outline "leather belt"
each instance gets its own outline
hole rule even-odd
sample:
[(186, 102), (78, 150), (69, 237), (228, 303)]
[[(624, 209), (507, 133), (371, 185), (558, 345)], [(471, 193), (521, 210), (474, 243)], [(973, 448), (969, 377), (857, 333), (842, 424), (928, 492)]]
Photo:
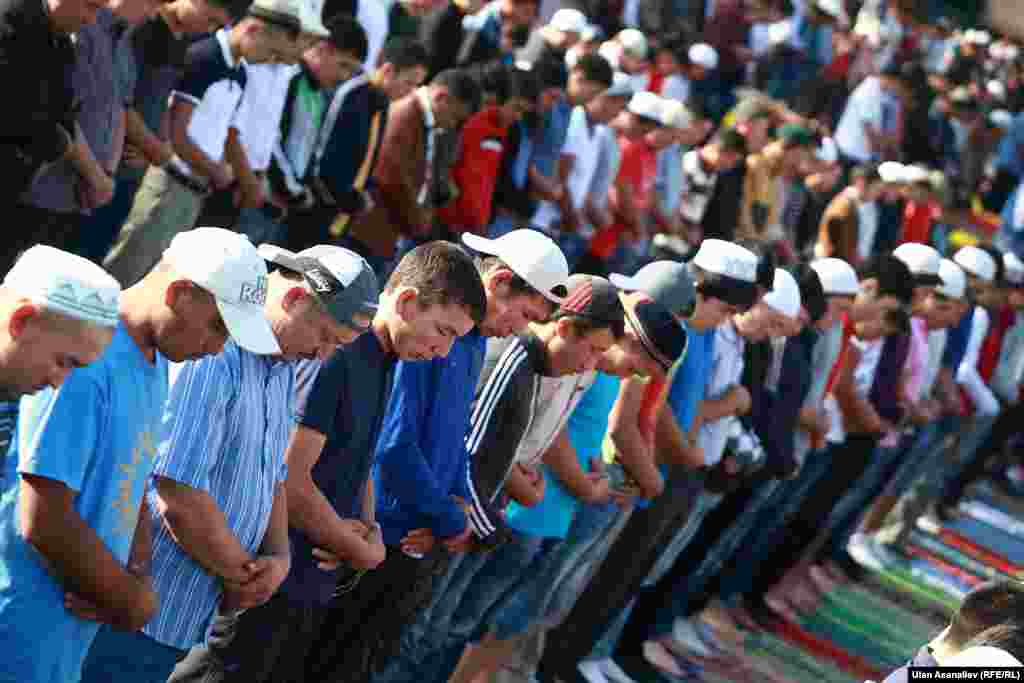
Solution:
[(201, 196), (208, 196), (211, 192), (209, 186), (202, 182), (184, 173), (172, 164), (163, 165), (163, 170), (172, 178), (189, 190)]

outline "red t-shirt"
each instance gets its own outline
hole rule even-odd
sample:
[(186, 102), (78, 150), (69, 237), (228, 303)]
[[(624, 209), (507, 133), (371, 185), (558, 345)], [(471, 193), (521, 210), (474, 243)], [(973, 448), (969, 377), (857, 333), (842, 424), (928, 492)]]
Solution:
[[(980, 377), (987, 383), (992, 379), (1000, 357), (1002, 344), (1005, 334), (1014, 323), (1016, 318), (1016, 313), (1011, 307), (1006, 306), (993, 316), (989, 329), (980, 349), (977, 368)], [(974, 414), (976, 406), (962, 387), (960, 393), (965, 414), (970, 415)]]
[(940, 211), (937, 205), (931, 202), (922, 204), (912, 202), (908, 202), (905, 207), (902, 227), (901, 244), (911, 242), (928, 244), (931, 240), (931, 233), (933, 222), (938, 218)]
[[(642, 212), (652, 209), (654, 205), (657, 168), (656, 153), (643, 139), (631, 140), (619, 135), (618, 140), (621, 153), (621, 162), (615, 185), (611, 191), (613, 199), (618, 187), (625, 186), (630, 189), (634, 206)], [(626, 227), (621, 221), (617, 221), (610, 226), (597, 232), (591, 241), (590, 252), (601, 259), (607, 259), (613, 254)]]

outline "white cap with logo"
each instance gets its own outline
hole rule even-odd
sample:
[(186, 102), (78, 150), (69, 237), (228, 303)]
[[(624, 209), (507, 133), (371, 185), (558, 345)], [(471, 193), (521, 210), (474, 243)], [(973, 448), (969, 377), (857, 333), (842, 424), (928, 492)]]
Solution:
[(799, 314), (802, 303), (799, 286), (794, 277), (784, 269), (776, 268), (774, 272), (773, 287), (761, 300), (774, 310), (786, 316), (795, 318)]
[(643, 60), (647, 58), (648, 54), (648, 42), (644, 34), (637, 29), (627, 28), (619, 32), (616, 37), (617, 42), (621, 45), (624, 52), (635, 58)]
[(490, 239), (467, 232), (463, 234), (462, 240), (465, 245), (477, 252), (498, 257), (515, 273), (546, 298), (555, 303), (562, 304), (568, 292), (567, 285), (569, 270), (566, 258), (556, 243), (549, 237), (535, 230), (519, 228), (495, 239)]
[(969, 245), (961, 248), (954, 254), (953, 261), (963, 268), (968, 274), (989, 282), (994, 282), (998, 269), (997, 264), (989, 253), (973, 245)]
[(859, 279), (853, 267), (845, 261), (837, 258), (830, 257), (811, 261), (810, 266), (817, 274), (821, 282), (826, 296), (834, 296), (838, 295), (851, 296), (857, 295), (860, 290)]
[(27, 249), (3, 279), (3, 287), (40, 305), (49, 310), (86, 322), (107, 327), (116, 327), (119, 321), (119, 305), (121, 288), (118, 282), (100, 266), (84, 258), (47, 245), (37, 245)]
[(662, 98), (657, 94), (647, 91), (641, 91), (634, 94), (631, 98), (627, 106), (628, 111), (633, 114), (642, 118), (646, 119), (659, 125), (663, 125), (663, 115)]
[(966, 276), (962, 268), (954, 262), (948, 259), (941, 259), (939, 266), (939, 276), (943, 282), (936, 289), (937, 293), (949, 298), (956, 299), (963, 299), (966, 292)]
[(718, 67), (719, 57), (717, 50), (709, 44), (703, 43), (697, 43), (689, 48), (687, 55), (690, 62), (709, 70), (713, 70)]
[(191, 281), (212, 294), (230, 335), (239, 346), (251, 352), (263, 355), (277, 354), (281, 350), (264, 312), (267, 295), (267, 271), (265, 262), (248, 238), (232, 231), (214, 227), (202, 227), (178, 234), (164, 253), (164, 259), (178, 275)]

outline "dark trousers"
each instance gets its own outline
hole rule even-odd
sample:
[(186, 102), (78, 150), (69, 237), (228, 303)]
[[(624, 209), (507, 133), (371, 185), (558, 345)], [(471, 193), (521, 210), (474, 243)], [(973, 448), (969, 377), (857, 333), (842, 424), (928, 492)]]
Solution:
[(998, 169), (990, 190), (984, 197), (983, 203), (988, 210), (998, 213), (1002, 211), (1006, 202), (1016, 188), (1020, 181), (1019, 177), (1010, 171), (1004, 168)]
[(836, 445), (823, 454), (830, 462), (830, 469), (805, 500), (781, 537), (781, 541), (763, 563), (763, 569), (755, 579), (753, 595), (760, 596), (772, 587), (791, 568), (797, 564), (814, 541), (835, 506), (868, 468), (879, 438), (872, 434), (849, 434), (843, 444)]
[(240, 210), (235, 204), (235, 185), (228, 189), (215, 191), (204, 199), (202, 210), (196, 222), (196, 226), (207, 227), (216, 227), (224, 229), (234, 229), (237, 224)]
[(178, 665), (168, 679), (168, 683), (303, 683), (306, 660), (326, 612), (326, 607), (291, 602), (285, 595), (278, 593), (263, 605), (249, 610), (237, 617), (216, 617), (207, 645), (195, 646)]
[(985, 442), (975, 452), (971, 460), (962, 470), (959, 475), (949, 481), (944, 488), (940, 501), (941, 507), (954, 507), (959, 503), (967, 487), (985, 474), (987, 463), (992, 456), (1001, 454), (1009, 439), (1024, 429), (1024, 403), (1020, 402), (1000, 414)]
[(83, 216), (79, 213), (63, 213), (19, 203), (7, 210), (4, 217), (8, 226), (0, 247), (0, 276), (6, 274), (25, 250), (36, 244), (44, 244), (65, 249), (70, 237), (81, 227)]
[(303, 681), (323, 683), (365, 683), (397, 653), (403, 629), (429, 600), (435, 572), (447, 556), (442, 553), (433, 553), (420, 560), (410, 558), (398, 548), (388, 546), (386, 560), (375, 570), (367, 573), (353, 590), (337, 598), (327, 611), (318, 637), (310, 650)]
[(685, 522), (702, 486), (702, 478), (680, 467), (674, 467), (669, 476), (669, 487), (649, 507), (635, 510), (615, 544), (563, 623), (547, 635), (547, 646), (538, 668), (543, 677), (557, 676), (574, 681), (577, 663), (587, 657), (608, 626), (636, 595), (664, 549), (677, 531)]

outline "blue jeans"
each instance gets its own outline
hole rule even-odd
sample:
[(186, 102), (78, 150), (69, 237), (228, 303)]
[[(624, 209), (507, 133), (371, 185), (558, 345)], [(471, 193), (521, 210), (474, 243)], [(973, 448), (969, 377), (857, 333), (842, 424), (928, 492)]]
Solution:
[(113, 680), (137, 683), (165, 683), (179, 661), (185, 657), (187, 652), (162, 644), (139, 631), (129, 632), (115, 630), (108, 626), (103, 626), (93, 643), (83, 667), (81, 683), (109, 683)]
[(237, 231), (247, 236), (253, 244), (257, 245), (265, 243), (280, 244), (285, 234), (285, 227), (279, 222), (274, 220), (261, 208), (242, 208), (239, 212)]
[(719, 595), (722, 599), (754, 592), (758, 568), (774, 546), (790, 517), (797, 511), (808, 494), (829, 469), (829, 458), (824, 452), (809, 452), (803, 466), (796, 478), (780, 482), (764, 506), (758, 520), (731, 559), (730, 568), (722, 573)]
[(64, 248), (68, 251), (82, 256), (96, 263), (102, 263), (130, 212), (134, 202), (135, 195), (141, 184), (141, 177), (137, 178), (118, 178), (114, 196), (108, 204), (94, 211), (91, 216), (83, 217), (79, 230), (69, 236), (68, 244)]

